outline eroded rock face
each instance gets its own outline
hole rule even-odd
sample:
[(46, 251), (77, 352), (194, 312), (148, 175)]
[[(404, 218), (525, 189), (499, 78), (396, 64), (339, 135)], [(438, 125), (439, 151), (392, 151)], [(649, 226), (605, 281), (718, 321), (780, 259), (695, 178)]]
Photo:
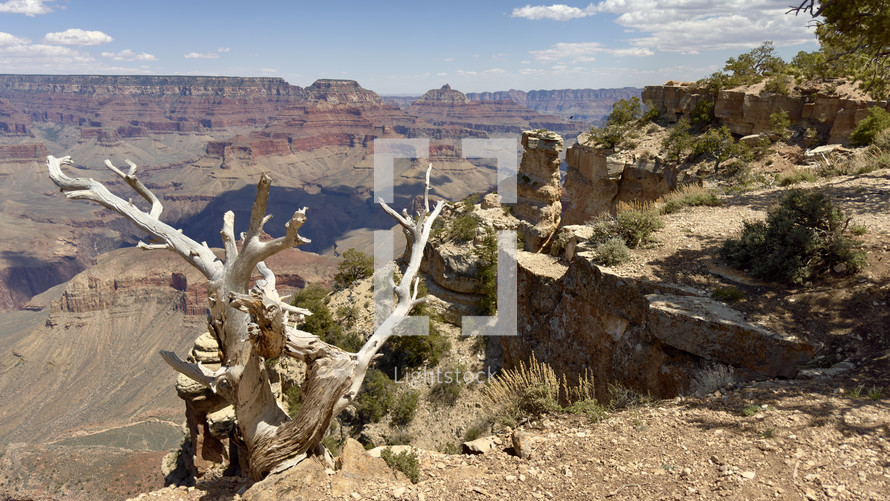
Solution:
[(472, 101), (488, 102), (493, 101), (511, 101), (543, 113), (552, 113), (565, 118), (590, 124), (598, 124), (611, 112), (612, 104), (621, 99), (628, 99), (639, 96), (642, 89), (628, 87), (616, 89), (573, 89), (535, 90), (527, 92), (516, 90), (492, 92), (472, 93), (466, 95)]
[(522, 145), (525, 150), (519, 168), (517, 186), (517, 202), (513, 210), (515, 215), (520, 221), (518, 229), (523, 239), (525, 249), (534, 252), (541, 250), (558, 228), (562, 212), (559, 161), (559, 154), (563, 148), (563, 138), (556, 133), (544, 130), (523, 132)]
[(798, 366), (812, 358), (814, 347), (797, 339), (781, 335), (745, 321), (739, 313), (723, 304), (676, 286), (641, 281), (613, 274), (594, 265), (588, 254), (581, 252), (568, 267), (549, 256), (520, 252), (517, 294), (519, 336), (500, 338), (506, 367), (513, 367), (535, 355), (538, 360), (546, 361), (559, 373), (576, 376), (588, 368), (595, 378), (597, 398), (607, 398), (607, 383), (617, 383), (664, 399), (683, 394), (705, 361), (722, 362), (770, 376), (794, 376)]
[[(667, 82), (664, 86), (647, 86), (643, 92), (643, 101), (650, 101), (668, 121), (675, 122), (684, 116), (688, 118), (697, 104), (704, 100), (713, 101), (715, 118), (723, 125), (727, 125), (734, 134), (744, 136), (766, 132), (773, 129), (769, 116), (780, 110), (786, 111), (791, 122), (807, 128), (814, 128), (821, 136), (824, 142), (846, 144), (859, 121), (866, 117), (868, 108), (882, 104), (867, 100), (859, 100), (836, 97), (814, 89), (809, 96), (795, 97), (772, 93), (753, 93), (742, 89), (721, 91), (715, 96), (706, 90), (696, 89), (692, 83)], [(885, 108), (890, 106), (885, 101)]]
[(620, 202), (639, 202), (654, 201), (673, 190), (677, 186), (679, 174), (676, 167), (663, 163), (656, 157), (638, 157), (598, 148), (590, 138), (588, 133), (578, 136), (578, 142), (568, 149), (566, 155), (567, 170), (565, 184), (565, 188), (569, 202), (562, 217), (564, 224), (570, 225), (583, 224), (600, 215), (614, 211)]

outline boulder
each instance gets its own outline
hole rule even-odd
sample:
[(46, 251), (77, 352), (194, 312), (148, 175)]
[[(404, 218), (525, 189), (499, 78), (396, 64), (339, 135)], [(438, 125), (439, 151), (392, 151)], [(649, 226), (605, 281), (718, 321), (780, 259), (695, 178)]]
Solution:
[(769, 377), (792, 377), (796, 375), (799, 366), (809, 361), (814, 356), (814, 346), (791, 336), (782, 335), (746, 321), (741, 313), (711, 298), (662, 294), (646, 295), (649, 302), (649, 327), (652, 334), (666, 344), (709, 360), (713, 360), (739, 367), (749, 368)]
[(494, 449), (495, 447), (495, 437), (491, 436), (488, 436), (465, 442), (461, 446), (462, 454), (484, 454)]

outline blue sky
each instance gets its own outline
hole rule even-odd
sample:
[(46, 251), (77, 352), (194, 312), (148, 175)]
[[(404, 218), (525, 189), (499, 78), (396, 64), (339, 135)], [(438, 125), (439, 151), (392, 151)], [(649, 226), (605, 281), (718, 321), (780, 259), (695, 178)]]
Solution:
[(559, 4), (521, 1), (377, 2), (372, 0), (335, 2), (200, 0), (107, 1), (103, 0), (0, 0), (0, 73), (216, 75), (281, 77), (295, 85), (306, 86), (319, 78), (350, 78), (381, 94), (419, 94), (447, 83), (464, 92), (516, 89), (601, 88), (660, 84), (667, 80), (695, 80), (720, 69), (726, 59), (771, 39), (786, 60), (801, 50), (811, 51), (819, 48), (804, 16), (785, 15), (790, 0), (608, 0)]

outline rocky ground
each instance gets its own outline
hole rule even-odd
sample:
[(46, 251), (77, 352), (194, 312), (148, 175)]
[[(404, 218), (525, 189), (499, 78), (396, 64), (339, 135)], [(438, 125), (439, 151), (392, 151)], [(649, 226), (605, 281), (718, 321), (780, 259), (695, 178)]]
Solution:
[(482, 455), (447, 455), (419, 448), (420, 477), (416, 485), (400, 477), (367, 477), (345, 487), (336, 480), (344, 475), (331, 469), (315, 475), (312, 487), (290, 484), (289, 490), (268, 490), (270, 484), (284, 489), (284, 480), (267, 481), (263, 490), (247, 489), (247, 483), (224, 479), (185, 488), (170, 487), (142, 496), (161, 499), (229, 499), (260, 494), (291, 499), (687, 499), (887, 499), (890, 495), (890, 354), (888, 301), (890, 297), (890, 247), (890, 171), (885, 169), (854, 177), (833, 177), (797, 187), (823, 187), (856, 224), (865, 225), (867, 233), (859, 237), (868, 256), (869, 265), (858, 276), (831, 275), (815, 284), (793, 288), (757, 281), (720, 265), (715, 252), (723, 240), (738, 233), (744, 220), (762, 218), (784, 189), (769, 187), (724, 197), (724, 206), (687, 208), (663, 217), (666, 226), (657, 233), (657, 243), (635, 252), (634, 259), (619, 270), (630, 275), (679, 283), (705, 290), (731, 286), (743, 291), (744, 297), (733, 305), (752, 319), (821, 343), (817, 358), (794, 379), (734, 382), (731, 374), (713, 374), (718, 383), (710, 393), (659, 401), (612, 410), (600, 420), (565, 414), (545, 414), (518, 427), (530, 452), (528, 459), (515, 456), (509, 429), (491, 435), (492, 450)]

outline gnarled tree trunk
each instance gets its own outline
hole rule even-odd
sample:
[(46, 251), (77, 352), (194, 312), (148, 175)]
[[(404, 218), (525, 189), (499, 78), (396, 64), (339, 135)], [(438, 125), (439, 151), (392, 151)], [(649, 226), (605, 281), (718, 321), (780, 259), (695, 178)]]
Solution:
[[(138, 243), (144, 249), (168, 249), (178, 254), (201, 272), (209, 282), (208, 292), (210, 332), (216, 337), (223, 355), (220, 369), (212, 371), (198, 363), (187, 362), (170, 352), (160, 352), (165, 361), (175, 369), (219, 394), (234, 406), (238, 433), (246, 453), (250, 477), (256, 480), (296, 464), (308, 455), (317, 453), (331, 421), (353, 401), (359, 390), (372, 359), (410, 310), (425, 299), (418, 298), (416, 277), (433, 222), (444, 205), (440, 201), (430, 213), (428, 200), (415, 222), (404, 210), (401, 216), (380, 200), (382, 207), (402, 225), (406, 234), (415, 244), (402, 280), (394, 289), (398, 302), (394, 311), (369, 338), (358, 353), (350, 353), (324, 342), (315, 335), (297, 329), (296, 325), (310, 312), (283, 302), (276, 291), (275, 276), (263, 263), (266, 258), (285, 249), (309, 243), (297, 233), (306, 219), (306, 208), (297, 211), (287, 223), (285, 236), (261, 242), (263, 226), (271, 216), (265, 214), (271, 180), (264, 173), (259, 182), (247, 232), (242, 235), (240, 251), (234, 233), (234, 214), (230, 211), (224, 215), (221, 234), (224, 245), (224, 257), (220, 260), (204, 242), (200, 244), (158, 219), (163, 209), (159, 200), (136, 177), (136, 166), (127, 160), (130, 170), (126, 175), (106, 160), (105, 164), (151, 204), (148, 213), (113, 194), (102, 184), (91, 179), (67, 177), (62, 171), (62, 165), (72, 163), (70, 157), (56, 158), (50, 155), (46, 160), (50, 176), (68, 198), (89, 200), (116, 212), (156, 239), (152, 244)], [(290, 355), (307, 365), (307, 379), (304, 385), (302, 407), (292, 420), (274, 397), (264, 360)], [(252, 289), (248, 286), (255, 268), (264, 277)]]

